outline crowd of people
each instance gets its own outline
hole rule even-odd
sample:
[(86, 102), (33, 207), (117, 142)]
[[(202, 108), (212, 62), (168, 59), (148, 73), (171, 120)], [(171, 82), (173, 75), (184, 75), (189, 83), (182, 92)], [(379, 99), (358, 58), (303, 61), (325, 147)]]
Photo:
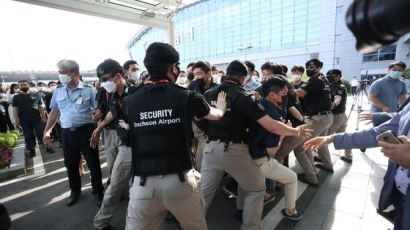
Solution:
[[(81, 177), (79, 169), (83, 155), (91, 174), (92, 193), (99, 209), (94, 219), (95, 229), (109, 229), (111, 220), (120, 202), (124, 190), (131, 188), (126, 220), (126, 229), (161, 229), (169, 211), (177, 220), (183, 229), (207, 229), (205, 215), (223, 178), (230, 177), (230, 182), (222, 188), (236, 197), (237, 204), (236, 217), (242, 221), (241, 229), (259, 229), (264, 204), (271, 202), (278, 190), (283, 189), (286, 202), (281, 212), (284, 218), (296, 221), (302, 219), (302, 213), (296, 209), (297, 180), (315, 187), (319, 185), (317, 168), (333, 174), (333, 162), (327, 145), (335, 141), (335, 147), (347, 149), (341, 159), (348, 164), (352, 163), (352, 148), (374, 147), (378, 145), (376, 135), (390, 129), (407, 144), (401, 146), (382, 142), (383, 152), (391, 158), (379, 209), (384, 210), (392, 204), (396, 207), (395, 229), (406, 229), (410, 228), (409, 188), (409, 157), (402, 154), (399, 159), (396, 154), (409, 150), (407, 105), (398, 113), (375, 113), (380, 111), (397, 112), (399, 104), (405, 104), (406, 91), (399, 78), (406, 65), (402, 62), (392, 63), (385, 78), (371, 87), (369, 98), (376, 110), (361, 115), (362, 119), (388, 121), (372, 129), (344, 135), (348, 120), (346, 114), (347, 90), (342, 81), (342, 71), (333, 68), (322, 74), (323, 63), (317, 59), (308, 60), (304, 65), (292, 65), (289, 75), (287, 65), (268, 61), (260, 67), (261, 75), (253, 62), (235, 60), (223, 71), (205, 61), (190, 63), (184, 72), (180, 70), (178, 53), (170, 44), (154, 43), (147, 48), (144, 64), (147, 71), (140, 72), (140, 66), (136, 61), (130, 60), (121, 65), (116, 60), (108, 59), (98, 65), (96, 71), (99, 80), (92, 85), (82, 82), (78, 63), (72, 60), (58, 61), (59, 80), (55, 82), (33, 84), (26, 80), (11, 85), (9, 93), (5, 96), (6, 89), (0, 87), (1, 132), (21, 127), (26, 141), (26, 157), (34, 157), (36, 141), (44, 146), (48, 153), (54, 153), (52, 139), (61, 145), (71, 193), (67, 200), (67, 206), (74, 205), (81, 193)], [(98, 147), (103, 142), (109, 177), (104, 192)], [(289, 154), (293, 151), (304, 173), (296, 174), (289, 166)]]

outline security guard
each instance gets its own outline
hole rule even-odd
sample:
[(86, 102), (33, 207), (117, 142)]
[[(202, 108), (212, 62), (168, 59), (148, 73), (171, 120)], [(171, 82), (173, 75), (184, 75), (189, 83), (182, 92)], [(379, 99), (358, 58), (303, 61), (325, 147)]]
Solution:
[[(301, 87), (296, 92), (298, 96), (304, 98), (305, 108), (305, 113), (313, 122), (309, 125), (314, 131), (312, 134), (313, 137), (326, 135), (329, 128), (333, 122), (333, 116), (330, 111), (331, 107), (331, 100), (330, 85), (327, 80), (320, 72), (324, 64), (319, 59), (312, 59), (305, 63), (307, 76), (309, 77), (308, 83), (303, 83)], [(328, 148), (326, 145), (318, 150), (318, 154), (323, 164), (317, 164), (314, 166), (330, 173), (333, 173), (333, 166)], [(317, 176), (315, 170), (305, 170), (313, 168), (304, 168), (306, 177), (312, 178)], [(312, 156), (309, 151), (307, 154), (313, 166)]]
[(247, 66), (242, 62), (237, 60), (230, 63), (227, 68), (227, 78), (221, 85), (210, 90), (205, 93), (205, 97), (208, 102), (215, 101), (220, 92), (226, 92), (227, 96), (227, 112), (221, 120), (217, 121), (207, 121), (205, 133), (210, 138), (204, 149), (203, 159), (201, 172), (203, 181), (202, 186), (205, 202), (206, 209), (209, 207), (216, 191), (225, 173), (229, 173), (239, 184), (243, 190), (245, 199), (243, 213), (243, 223), (240, 229), (259, 229), (263, 206), (263, 202), (265, 187), (265, 178), (260, 174), (259, 169), (252, 161), (247, 143), (250, 125), (252, 121), (256, 122), (270, 132), (282, 135), (291, 135), (303, 137), (309, 134), (303, 127), (293, 128), (273, 119), (263, 111), (263, 106), (256, 102), (254, 97), (249, 94), (241, 87), (248, 73)]
[(124, 98), (133, 92), (136, 88), (128, 84), (124, 76), (124, 68), (116, 61), (108, 58), (97, 67), (97, 76), (102, 83), (101, 85), (109, 94), (107, 94), (109, 110), (104, 119), (93, 132), (93, 136), (92, 145), (95, 146), (98, 144), (100, 135), (99, 134), (104, 127), (109, 126), (115, 127), (115, 132), (111, 136), (119, 140), (119, 144), (114, 143), (110, 143), (116, 150), (116, 157), (114, 160), (112, 170), (110, 175), (111, 181), (104, 194), (104, 198), (101, 206), (94, 219), (94, 227), (97, 229), (109, 229), (111, 220), (115, 211), (118, 207), (124, 190), (128, 188), (130, 176), (131, 176), (131, 149), (128, 144), (128, 135), (124, 122), (125, 118), (123, 110)]
[[(331, 110), (334, 118), (332, 124), (328, 130), (328, 135), (336, 133), (343, 133), (346, 131), (347, 123), (348, 119), (345, 113), (346, 109), (347, 93), (346, 87), (344, 85), (341, 80), (342, 72), (338, 69), (332, 69), (327, 72), (326, 76), (331, 85), (331, 97), (332, 105)], [(351, 149), (345, 149), (344, 156), (339, 157), (344, 161), (348, 163), (352, 163), (352, 153)]]
[(126, 229), (141, 229), (154, 230), (162, 228), (168, 210), (176, 217), (182, 228), (187, 230), (198, 229), (207, 229), (200, 185), (200, 174), (193, 169), (191, 156), (192, 122), (193, 118), (219, 119), (223, 116), (225, 107), (225, 100), (222, 94), (216, 104), (219, 109), (211, 108), (202, 97), (194, 92), (178, 86), (174, 84), (179, 74), (179, 54), (173, 47), (165, 43), (155, 42), (148, 47), (144, 60), (144, 64), (149, 72), (150, 80), (125, 99), (125, 109), (130, 129), (130, 141), (132, 152), (132, 172), (134, 176), (134, 182), (130, 192)]
[(59, 117), (61, 122), (64, 159), (69, 181), (71, 192), (70, 196), (67, 200), (67, 205), (70, 206), (76, 202), (81, 192), (81, 178), (79, 172), (79, 165), (81, 157), (81, 153), (83, 154), (91, 173), (91, 182), (94, 196), (97, 206), (101, 205), (103, 193), (99, 155), (97, 148), (91, 148), (89, 140), (96, 125), (92, 122), (92, 112), (96, 107), (96, 100), (95, 102), (96, 91), (92, 87), (85, 84), (80, 81), (79, 66), (74, 60), (60, 60), (57, 65), (59, 69), (59, 79), (62, 84), (53, 93), (50, 106), (51, 110), (44, 133), (44, 144), (47, 148), (51, 147), (50, 135), (53, 127)]

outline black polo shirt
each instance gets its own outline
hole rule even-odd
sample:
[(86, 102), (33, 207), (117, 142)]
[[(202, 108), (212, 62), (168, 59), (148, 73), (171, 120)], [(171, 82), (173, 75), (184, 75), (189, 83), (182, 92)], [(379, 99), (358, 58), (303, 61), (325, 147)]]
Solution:
[(334, 97), (337, 96), (341, 96), (342, 99), (341, 100), (340, 104), (332, 110), (333, 115), (334, 114), (338, 114), (343, 113), (347, 110), (346, 109), (347, 91), (344, 85), (341, 82), (334, 84), (332, 84), (331, 89), (331, 98), (332, 102), (334, 101)]
[(14, 107), (18, 107), (19, 117), (20, 122), (28, 122), (41, 120), (40, 112), (39, 111), (39, 107), (42, 106), (44, 107), (45, 105), (41, 96), (38, 92), (34, 93), (35, 92), (29, 92), (31, 93), (27, 94), (20, 93), (14, 96), (12, 104)]
[(330, 85), (325, 78), (321, 76), (319, 77), (310, 77), (307, 83), (303, 83), (301, 87), (306, 93), (304, 97), (304, 107), (306, 115), (311, 116), (318, 114), (320, 112), (330, 111), (331, 105)]

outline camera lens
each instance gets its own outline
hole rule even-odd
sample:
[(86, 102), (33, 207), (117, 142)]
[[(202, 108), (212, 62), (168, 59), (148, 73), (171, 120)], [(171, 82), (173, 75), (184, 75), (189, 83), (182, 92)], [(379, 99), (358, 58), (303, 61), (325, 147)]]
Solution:
[(410, 10), (410, 1), (406, 0), (355, 0), (350, 6), (346, 15), (346, 22), (349, 28), (355, 36), (357, 40), (356, 49), (363, 53), (374, 51), (381, 47), (392, 43), (398, 40), (403, 35), (410, 31), (410, 21), (406, 19)]

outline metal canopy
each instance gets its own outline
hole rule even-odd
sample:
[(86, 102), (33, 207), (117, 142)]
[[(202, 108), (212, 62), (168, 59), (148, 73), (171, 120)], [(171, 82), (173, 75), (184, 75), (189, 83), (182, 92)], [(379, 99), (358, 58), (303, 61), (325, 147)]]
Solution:
[(28, 3), (63, 10), (90, 15), (112, 19), (147, 26), (161, 28), (167, 30), (167, 40), (174, 45), (173, 26), (169, 16), (174, 11), (192, 1), (176, 0), (14, 0), (16, 1)]

